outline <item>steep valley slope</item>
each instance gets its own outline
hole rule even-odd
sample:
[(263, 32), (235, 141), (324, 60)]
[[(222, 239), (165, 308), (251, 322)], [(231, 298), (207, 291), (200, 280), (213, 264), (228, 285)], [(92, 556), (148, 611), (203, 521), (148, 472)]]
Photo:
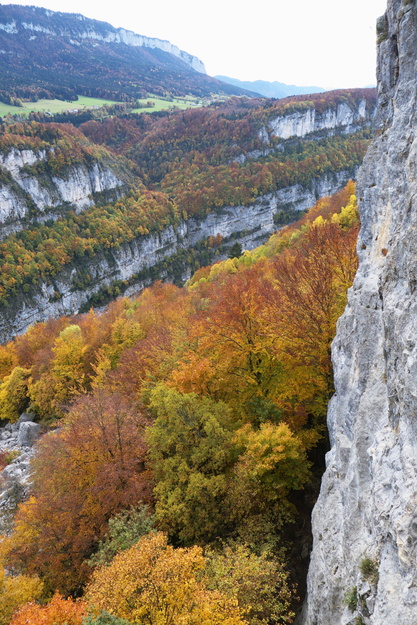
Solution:
[(146, 97), (148, 92), (160, 95), (172, 94), (179, 95), (191, 94), (208, 96), (213, 93), (232, 94), (249, 94), (246, 90), (222, 82), (208, 76), (201, 60), (167, 41), (141, 35), (122, 28), (116, 28), (107, 23), (76, 14), (57, 12), (34, 6), (0, 5), (0, 67), (2, 76), (0, 99), (13, 104), (15, 99), (54, 97), (75, 100), (78, 94), (122, 100)]
[(238, 241), (243, 249), (252, 249), (282, 224), (295, 219), (299, 212), (313, 205), (317, 199), (341, 189), (355, 174), (365, 151), (375, 110), (375, 96), (372, 90), (351, 90), (278, 101), (238, 100), (219, 106), (158, 116), (134, 116), (87, 122), (78, 130), (68, 125), (30, 123), (2, 124), (0, 166), (2, 295), (0, 337), (3, 342), (35, 322), (77, 312), (121, 293), (135, 293), (158, 277), (182, 283), (197, 267), (228, 256), (230, 246)]

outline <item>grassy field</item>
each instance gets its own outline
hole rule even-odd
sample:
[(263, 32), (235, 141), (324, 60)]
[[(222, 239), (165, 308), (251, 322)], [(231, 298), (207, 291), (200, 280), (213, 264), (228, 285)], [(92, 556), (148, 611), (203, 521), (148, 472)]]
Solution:
[(149, 113), (162, 110), (169, 109), (179, 109), (183, 110), (197, 105), (204, 105), (204, 101), (197, 98), (188, 97), (180, 98), (174, 98), (171, 100), (166, 99), (162, 99), (155, 97), (151, 96), (148, 98), (142, 99), (139, 101), (145, 105), (148, 101), (153, 102), (153, 106), (149, 107), (132, 109), (134, 110), (131, 112), (138, 113), (145, 112)]
[[(99, 108), (105, 105), (109, 105), (118, 104), (115, 101), (79, 96), (77, 101), (47, 100), (43, 99), (36, 102), (23, 102), (23, 107), (11, 106), (0, 102), (0, 118), (8, 114), (15, 115), (26, 116), (31, 112), (47, 112), (54, 114), (69, 110), (80, 109)], [(164, 99), (152, 96), (138, 101), (141, 103), (153, 102), (153, 106), (132, 109), (134, 113), (148, 113), (168, 109), (179, 109), (183, 110), (195, 106), (203, 106), (208, 104), (209, 99), (199, 99), (195, 97), (189, 96), (182, 98)]]
[(23, 102), (23, 106), (21, 107), (7, 105), (0, 102), (0, 116), (3, 116), (9, 113), (12, 114), (27, 115), (31, 112), (50, 112), (51, 114), (60, 113), (67, 110), (80, 109), (86, 109), (96, 107), (100, 107), (106, 104), (112, 105), (116, 103), (115, 101), (79, 96), (77, 101), (73, 101), (51, 100), (41, 99), (36, 102)]

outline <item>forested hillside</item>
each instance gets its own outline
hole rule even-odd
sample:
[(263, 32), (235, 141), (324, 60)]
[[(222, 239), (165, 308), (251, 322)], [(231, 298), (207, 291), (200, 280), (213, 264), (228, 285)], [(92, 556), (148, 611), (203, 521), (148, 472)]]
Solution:
[[(353, 179), (371, 138), (376, 102), (375, 90), (358, 89), (273, 100), (239, 97), (188, 110), (137, 114), (116, 105), (101, 109), (2, 118), (0, 132), (0, 338), (8, 343), (0, 346), (0, 445), (0, 625), (273, 625), (291, 623), (302, 596), (310, 543), (309, 520), (327, 447), (325, 412), (333, 387), (329, 347), (357, 266), (355, 243), (359, 225)], [(143, 49), (136, 35), (84, 19), (30, 8), (2, 8), (0, 38), (11, 67), (1, 98), (70, 97), (83, 93), (132, 101), (140, 88), (147, 91), (150, 66), (157, 92), (181, 93), (181, 80), (192, 93), (210, 93), (211, 81), (191, 68), (199, 61), (173, 49), (174, 63), (164, 46)], [(26, 423), (39, 438), (33, 453), (19, 433)], [(30, 482), (12, 482), (30, 459)], [(131, 69), (145, 68), (141, 86)]]
[[(0, 134), (0, 196), (2, 201), (0, 257), (0, 303), (2, 314), (0, 333), (4, 340), (46, 317), (71, 313), (105, 302), (127, 290), (131, 293), (162, 277), (180, 284), (196, 269), (228, 255), (230, 247), (238, 242), (245, 250), (258, 244), (276, 228), (292, 221), (318, 198), (338, 189), (355, 175), (368, 143), (375, 106), (374, 90), (350, 90), (290, 98), (280, 101), (232, 98), (226, 103), (186, 111), (111, 116), (87, 121), (77, 127), (52, 121), (18, 121), (4, 118)], [(77, 121), (76, 113), (67, 120)]]
[(370, 112), (375, 95), (374, 90), (351, 90), (275, 101), (244, 100), (232, 99), (221, 106), (185, 111), (180, 114), (163, 118), (144, 129), (144, 119), (138, 118), (124, 121), (114, 118), (102, 122), (94, 121), (83, 124), (80, 129), (92, 140), (112, 149), (116, 140), (115, 151), (125, 153), (140, 166), (144, 180), (170, 195), (189, 214), (203, 216), (209, 211), (219, 209), (228, 204), (249, 204), (257, 197), (278, 189), (296, 184), (306, 185), (314, 177), (327, 171), (335, 172), (345, 167), (352, 169), (361, 162), (364, 152), (364, 139), (369, 137), (370, 127), (357, 122), (357, 133), (354, 127), (339, 133), (324, 133), (320, 127), (318, 137), (313, 126), (303, 136), (313, 132), (312, 140), (284, 142), (269, 126), (272, 119), (312, 111), (319, 116), (332, 110), (335, 114), (339, 105), (354, 106), (361, 100), (367, 101)]
[(326, 447), (325, 412), (333, 388), (329, 346), (357, 267), (355, 244), (359, 225), (353, 183), (333, 197), (320, 200), (298, 223), (283, 228), (262, 247), (197, 271), (184, 288), (158, 282), (135, 299), (119, 298), (101, 315), (94, 312), (41, 323), (0, 348), (0, 417), (14, 422), (25, 409), (34, 412), (47, 434), (39, 441), (33, 461), (32, 498), (19, 504), (14, 521), (0, 542), (0, 555), (7, 575), (0, 576), (0, 624), (7, 625), (70, 623), (160, 625), (188, 624), (259, 625), (292, 623), (309, 547), (308, 517), (321, 471), (322, 453)]
[(148, 93), (160, 95), (175, 95), (248, 94), (246, 90), (222, 82), (206, 75), (203, 62), (167, 41), (142, 36), (128, 30), (115, 28), (109, 24), (77, 14), (56, 12), (34, 6), (0, 5), (0, 70), (2, 77), (0, 89), (0, 101), (15, 105), (20, 100), (36, 100), (42, 98), (56, 98), (75, 101), (78, 95), (101, 97), (122, 101), (146, 97)]

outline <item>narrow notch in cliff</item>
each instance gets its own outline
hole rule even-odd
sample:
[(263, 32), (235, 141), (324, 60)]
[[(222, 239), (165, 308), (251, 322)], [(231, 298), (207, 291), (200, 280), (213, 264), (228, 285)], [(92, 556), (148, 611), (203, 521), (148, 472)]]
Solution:
[(390, 57), (391, 61), (390, 74), (390, 86), (391, 88), (395, 86), (398, 80), (399, 76), (399, 55), (398, 48), (397, 35), (393, 34), (391, 37), (391, 53)]

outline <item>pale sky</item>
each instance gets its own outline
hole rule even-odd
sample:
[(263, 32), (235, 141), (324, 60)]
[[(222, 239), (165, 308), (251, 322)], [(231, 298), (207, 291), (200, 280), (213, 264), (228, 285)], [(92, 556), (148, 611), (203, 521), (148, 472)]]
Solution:
[(117, 27), (122, 27), (143, 35), (167, 40), (201, 59), (210, 75), (220, 74), (243, 80), (267, 80), (307, 86), (319, 86), (328, 89), (370, 86), (375, 83), (375, 28), (376, 18), (384, 13), (388, 0), (210, 0), (204, 3), (192, 0), (22, 0), (14, 4), (35, 5), (58, 11), (81, 13), (86, 16), (108, 22)]

